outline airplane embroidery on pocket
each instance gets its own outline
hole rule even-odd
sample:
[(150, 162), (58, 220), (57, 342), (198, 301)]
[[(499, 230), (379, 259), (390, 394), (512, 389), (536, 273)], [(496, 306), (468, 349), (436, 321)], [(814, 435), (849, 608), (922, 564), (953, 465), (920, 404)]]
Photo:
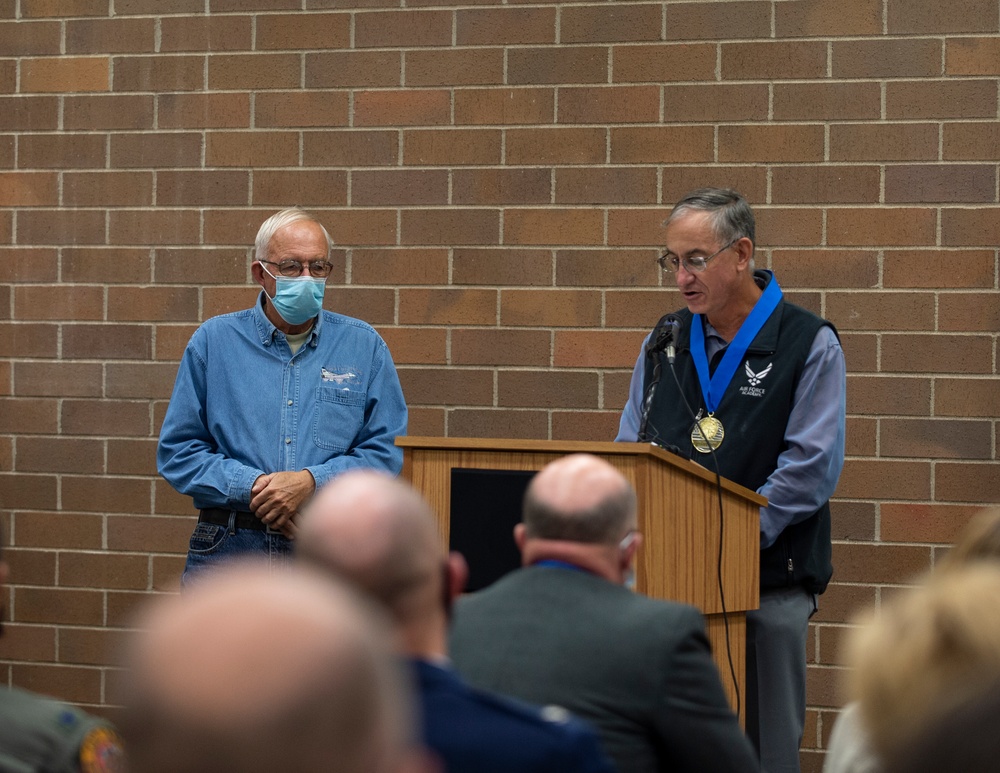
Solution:
[(321, 370), (321, 376), (323, 381), (327, 381), (335, 383), (339, 385), (357, 378), (357, 374), (351, 371), (347, 371), (346, 373), (335, 373), (323, 367)]

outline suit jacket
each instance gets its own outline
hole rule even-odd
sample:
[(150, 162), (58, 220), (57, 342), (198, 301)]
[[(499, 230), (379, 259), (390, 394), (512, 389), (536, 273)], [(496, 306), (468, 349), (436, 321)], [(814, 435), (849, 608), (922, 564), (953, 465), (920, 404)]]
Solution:
[(472, 684), (536, 703), (561, 705), (596, 727), (619, 773), (645, 773), (654, 771), (745, 772), (760, 768), (755, 755), (725, 697), (718, 672), (712, 660), (701, 614), (693, 607), (647, 598), (582, 570), (534, 565), (514, 571), (483, 591), (464, 597), (457, 606), (452, 627), (451, 650), (455, 666)]
[(556, 713), (471, 688), (452, 671), (425, 661), (413, 660), (422, 710), (424, 743), (440, 756), (448, 773), (613, 773), (594, 730), (563, 712), (556, 718), (545, 718)]

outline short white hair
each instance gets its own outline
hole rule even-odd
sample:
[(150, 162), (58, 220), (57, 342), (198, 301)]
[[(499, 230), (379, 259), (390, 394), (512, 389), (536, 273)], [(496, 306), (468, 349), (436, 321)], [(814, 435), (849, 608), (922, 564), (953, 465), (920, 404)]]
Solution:
[(260, 226), (255, 240), (254, 261), (267, 259), (270, 242), (273, 237), (280, 229), (299, 221), (307, 221), (315, 223), (319, 226), (326, 240), (327, 247), (326, 256), (328, 260), (333, 245), (333, 241), (323, 224), (314, 216), (308, 212), (298, 207), (293, 207), (278, 212), (271, 216)]

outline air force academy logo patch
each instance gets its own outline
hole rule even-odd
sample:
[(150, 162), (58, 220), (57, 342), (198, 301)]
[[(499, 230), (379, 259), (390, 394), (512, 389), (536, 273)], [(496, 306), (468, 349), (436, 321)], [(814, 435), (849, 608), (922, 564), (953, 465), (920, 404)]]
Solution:
[(749, 384), (740, 387), (740, 393), (745, 396), (762, 397), (766, 390), (760, 386), (773, 367), (773, 363), (767, 365), (767, 367), (758, 372), (754, 372), (750, 367), (748, 362), (744, 362), (744, 369)]

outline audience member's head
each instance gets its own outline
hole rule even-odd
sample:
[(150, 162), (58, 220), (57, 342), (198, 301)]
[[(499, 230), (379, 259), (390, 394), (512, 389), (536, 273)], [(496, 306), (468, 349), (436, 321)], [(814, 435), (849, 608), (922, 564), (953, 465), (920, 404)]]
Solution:
[(464, 562), (458, 554), (445, 555), (430, 506), (408, 484), (385, 474), (367, 470), (358, 470), (343, 474), (320, 490), (301, 518), (296, 554), (300, 560), (349, 580), (386, 607), (397, 622), (402, 647), (412, 655), (443, 654), (446, 636), (447, 614), (452, 599), (461, 592), (467, 573)]
[(1000, 506), (980, 511), (972, 518), (961, 532), (955, 544), (938, 564), (936, 571), (949, 570), (971, 562), (984, 560), (1000, 562)]
[(980, 561), (932, 575), (924, 585), (900, 592), (886, 603), (878, 617), (855, 631), (852, 639), (854, 692), (859, 701), (861, 718), (871, 737), (872, 747), (881, 759), (888, 759), (919, 736), (918, 729), (935, 713), (944, 713), (976, 696), (984, 687), (1000, 679), (1000, 565)]
[(575, 454), (553, 461), (534, 476), (524, 497), (523, 522), (515, 528), (515, 537), (526, 565), (544, 558), (564, 558), (584, 564), (612, 580), (621, 581), (627, 572), (640, 541), (637, 526), (636, 495), (630, 483), (610, 464), (597, 457), (585, 454)]
[(301, 773), (394, 773), (415, 768), (421, 758), (412, 749), (410, 698), (386, 641), (388, 636), (381, 617), (342, 586), (310, 573), (293, 571), (273, 573), (263, 566), (235, 564), (225, 567), (181, 597), (164, 597), (151, 605), (140, 624), (146, 631), (134, 637), (130, 652), (129, 703), (126, 724), (132, 769), (146, 773), (194, 773), (294, 771)]

